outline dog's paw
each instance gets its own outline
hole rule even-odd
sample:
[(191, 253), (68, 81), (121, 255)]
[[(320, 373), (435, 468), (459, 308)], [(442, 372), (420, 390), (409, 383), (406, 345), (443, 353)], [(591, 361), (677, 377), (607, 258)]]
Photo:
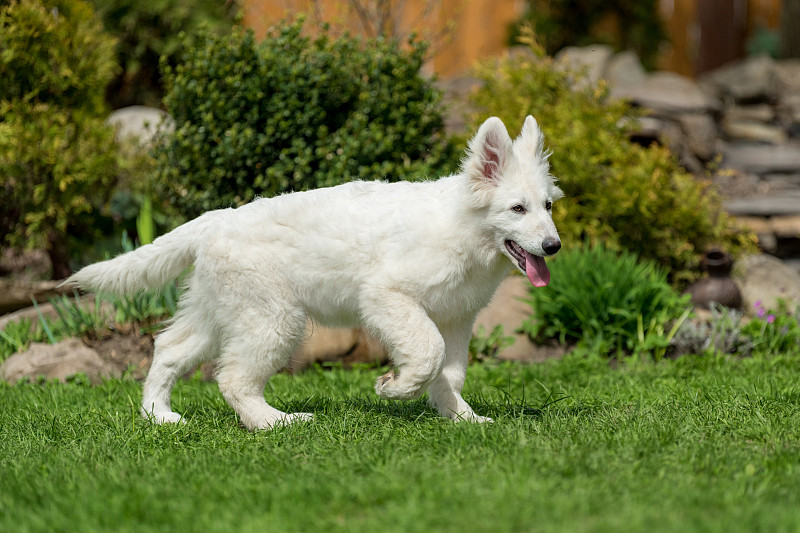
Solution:
[(180, 423), (185, 425), (186, 421), (180, 414), (174, 412), (154, 412), (142, 411), (142, 416), (152, 423), (159, 424)]
[(408, 400), (417, 398), (422, 395), (423, 390), (417, 386), (410, 386), (402, 381), (399, 376), (392, 371), (390, 371), (377, 378), (375, 387), (375, 391), (381, 398), (396, 400)]
[(255, 429), (267, 430), (300, 422), (313, 420), (314, 415), (311, 413), (285, 413), (280, 416), (275, 418), (271, 418), (259, 424)]
[(493, 418), (478, 415), (471, 411), (467, 412), (457, 413), (450, 413), (449, 418), (456, 422), (484, 423), (494, 422)]

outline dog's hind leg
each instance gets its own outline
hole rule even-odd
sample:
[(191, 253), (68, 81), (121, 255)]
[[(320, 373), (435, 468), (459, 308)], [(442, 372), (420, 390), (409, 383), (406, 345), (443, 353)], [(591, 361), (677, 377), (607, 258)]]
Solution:
[(178, 378), (200, 363), (212, 358), (219, 347), (209, 331), (200, 331), (191, 317), (179, 314), (174, 323), (156, 338), (153, 362), (144, 385), (142, 405), (142, 414), (156, 423), (177, 422), (181, 420), (181, 415), (172, 411), (170, 398), (172, 389)]
[(264, 399), (264, 389), (268, 379), (284, 367), (305, 330), (305, 315), (299, 312), (292, 314), (289, 310), (281, 313), (269, 313), (265, 314), (241, 312), (236, 317), (227, 345), (223, 346), (217, 378), (221, 392), (228, 403), (238, 414), (243, 425), (250, 430), (261, 429), (270, 429), (277, 425), (283, 425), (312, 418), (310, 413), (286, 413), (269, 405)]
[(378, 378), (374, 389), (379, 396), (389, 399), (407, 400), (420, 397), (425, 391), (427, 387), (440, 373), (445, 359), (445, 343), (435, 324), (428, 316), (424, 309), (408, 296), (390, 291), (362, 303), (366, 326), (388, 347), (395, 370)]
[(428, 390), (430, 403), (443, 416), (457, 421), (490, 422), (491, 418), (476, 415), (467, 402), (462, 398), (461, 393), (465, 381), (468, 362), (468, 350), (473, 321), (467, 320), (441, 327), (441, 331), (446, 345), (446, 360), (441, 373), (431, 384)]

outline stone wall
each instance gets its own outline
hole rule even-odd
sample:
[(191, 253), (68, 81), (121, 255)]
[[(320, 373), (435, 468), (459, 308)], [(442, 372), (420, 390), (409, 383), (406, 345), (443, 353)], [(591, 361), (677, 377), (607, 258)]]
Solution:
[(800, 268), (800, 60), (774, 60), (766, 56), (751, 57), (709, 73), (696, 80), (669, 72), (646, 73), (635, 54), (629, 52), (615, 53), (606, 45), (564, 49), (556, 58), (571, 68), (586, 68), (590, 81), (607, 80), (611, 87), (611, 97), (627, 99), (646, 113), (632, 137), (637, 142), (645, 144), (656, 142), (667, 144), (687, 169), (699, 176), (711, 176), (725, 198), (728, 211), (753, 228), (759, 236), (762, 248)]

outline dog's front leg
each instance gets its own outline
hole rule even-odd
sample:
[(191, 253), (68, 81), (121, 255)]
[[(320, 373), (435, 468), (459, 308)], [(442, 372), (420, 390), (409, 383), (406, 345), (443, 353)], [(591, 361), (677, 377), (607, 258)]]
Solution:
[(432, 382), (429, 388), (429, 400), (442, 416), (458, 421), (483, 422), (492, 422), (491, 418), (477, 415), (462, 397), (461, 393), (466, 377), (469, 342), (471, 335), (473, 320), (467, 320), (441, 327), (441, 333), (446, 343), (446, 358), (441, 374)]
[(422, 307), (406, 295), (392, 291), (381, 291), (362, 303), (362, 313), (366, 325), (372, 333), (382, 340), (389, 352), (396, 369), (376, 379), (375, 391), (378, 395), (388, 399), (407, 400), (420, 397), (425, 391), (430, 383), (440, 374), (445, 358), (445, 343), (438, 329)]

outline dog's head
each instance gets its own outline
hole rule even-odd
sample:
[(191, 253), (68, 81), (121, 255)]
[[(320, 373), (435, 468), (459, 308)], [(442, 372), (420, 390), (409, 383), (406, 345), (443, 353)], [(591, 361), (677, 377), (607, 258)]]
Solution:
[(540, 287), (549, 284), (550, 274), (543, 258), (555, 254), (562, 245), (552, 218), (552, 203), (564, 195), (549, 172), (548, 153), (543, 149), (544, 138), (534, 117), (527, 116), (520, 135), (512, 141), (502, 121), (494, 116), (486, 120), (469, 144), (469, 153), (464, 165), (464, 172), (469, 176), (474, 206), (486, 211), (486, 222), (500, 253), (504, 254), (525, 273), (534, 286)]

